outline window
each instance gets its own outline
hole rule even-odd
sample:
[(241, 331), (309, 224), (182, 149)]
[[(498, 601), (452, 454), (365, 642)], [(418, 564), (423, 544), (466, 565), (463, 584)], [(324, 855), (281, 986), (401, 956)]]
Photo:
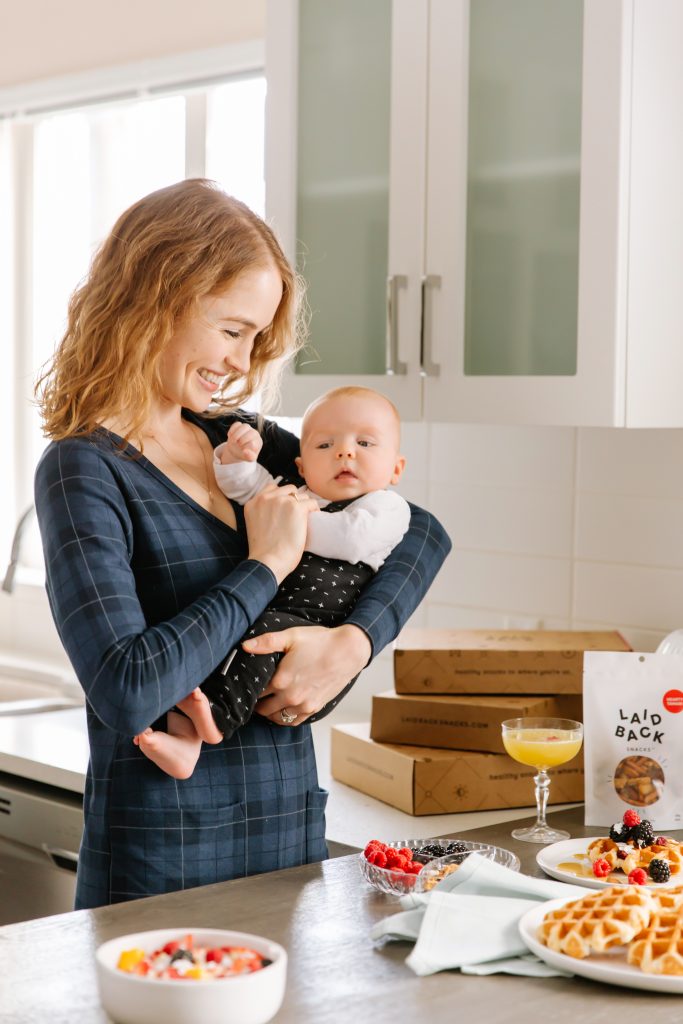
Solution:
[[(33, 382), (63, 332), (69, 295), (86, 273), (92, 253), (124, 208), (148, 192), (186, 177), (209, 176), (262, 215), (265, 207), (264, 160), (265, 81), (260, 48), (229, 47), (223, 50), (85, 76), (80, 76), (74, 98), (73, 78), (65, 82), (64, 102), (54, 101), (54, 82), (43, 98), (30, 97), (29, 110), (7, 111), (0, 123), (0, 332), (12, 372), (6, 375), (0, 396), (0, 424), (14, 441), (0, 457), (0, 471), (7, 486), (0, 508), (0, 576), (8, 557), (15, 522), (32, 500), (33, 470), (46, 443), (32, 399)], [(43, 566), (35, 529), (22, 550), (23, 565)]]

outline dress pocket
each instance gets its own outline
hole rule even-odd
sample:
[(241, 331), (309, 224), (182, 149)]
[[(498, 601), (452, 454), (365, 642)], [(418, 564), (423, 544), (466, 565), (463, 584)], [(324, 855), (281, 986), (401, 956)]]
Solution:
[(318, 862), (328, 858), (328, 850), (325, 835), (325, 810), (329, 794), (327, 790), (319, 788), (308, 792), (306, 806), (306, 863)]
[(245, 808), (241, 802), (224, 807), (200, 809), (168, 809), (124, 808), (112, 809), (110, 833), (112, 858), (110, 882), (110, 897), (113, 902), (176, 891), (240, 877), (245, 874)]

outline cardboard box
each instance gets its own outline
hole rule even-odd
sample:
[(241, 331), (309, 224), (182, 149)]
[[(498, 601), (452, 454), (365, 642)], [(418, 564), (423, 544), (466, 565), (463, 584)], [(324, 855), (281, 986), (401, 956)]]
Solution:
[[(331, 731), (331, 772), (335, 779), (409, 814), (422, 815), (532, 806), (535, 800), (533, 779), (535, 771), (516, 762), (506, 755), (378, 743), (369, 738), (369, 723), (335, 725)], [(580, 755), (570, 762), (551, 771), (550, 803), (581, 802), (584, 792), (583, 760)]]
[(582, 697), (578, 693), (554, 697), (546, 695), (522, 696), (401, 695), (389, 691), (374, 696), (372, 703), (371, 738), (376, 741), (498, 753), (506, 753), (502, 740), (501, 723), (507, 719), (530, 716), (537, 717), (551, 716), (582, 721)]
[(536, 694), (582, 693), (583, 651), (631, 651), (630, 647), (618, 631), (544, 631), (452, 630), (407, 628), (397, 638), (394, 651), (395, 688), (398, 693)]

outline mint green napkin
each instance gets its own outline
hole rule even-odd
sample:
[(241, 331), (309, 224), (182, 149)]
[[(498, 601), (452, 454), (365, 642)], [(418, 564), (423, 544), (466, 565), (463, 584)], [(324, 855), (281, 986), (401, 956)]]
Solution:
[(378, 922), (372, 929), (371, 937), (415, 941), (415, 946), (405, 962), (417, 975), (426, 975), (447, 969), (459, 968), (466, 974), (506, 973), (544, 977), (569, 975), (547, 965), (529, 953), (519, 934), (518, 921), (536, 903), (560, 897), (579, 898), (591, 891), (582, 887), (520, 874), (474, 853), (456, 871), (446, 877), (428, 893), (402, 897), (402, 911)]

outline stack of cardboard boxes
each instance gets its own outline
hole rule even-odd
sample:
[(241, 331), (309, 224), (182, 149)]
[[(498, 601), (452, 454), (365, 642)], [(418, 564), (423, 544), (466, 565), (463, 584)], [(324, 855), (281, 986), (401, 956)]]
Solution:
[[(425, 815), (532, 805), (534, 769), (520, 765), (504, 752), (500, 723), (510, 718), (551, 716), (582, 721), (582, 697), (583, 653), (588, 650), (628, 651), (632, 649), (618, 632), (474, 631), (408, 629), (397, 640), (394, 653), (395, 690), (374, 696), (371, 723), (335, 726), (332, 731), (332, 777), (410, 814)], [(581, 756), (553, 770), (550, 799), (554, 804), (583, 800), (583, 760)]]

